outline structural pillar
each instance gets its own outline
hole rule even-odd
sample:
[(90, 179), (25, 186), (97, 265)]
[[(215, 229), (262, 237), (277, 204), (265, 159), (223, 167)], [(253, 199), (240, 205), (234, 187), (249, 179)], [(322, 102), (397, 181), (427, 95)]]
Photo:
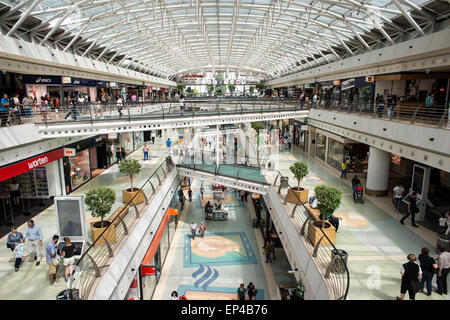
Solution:
[(369, 153), (368, 168), (366, 186), (366, 194), (373, 196), (383, 196), (387, 195), (388, 191), (388, 187), (391, 158), (391, 153), (378, 149), (374, 147), (370, 147)]

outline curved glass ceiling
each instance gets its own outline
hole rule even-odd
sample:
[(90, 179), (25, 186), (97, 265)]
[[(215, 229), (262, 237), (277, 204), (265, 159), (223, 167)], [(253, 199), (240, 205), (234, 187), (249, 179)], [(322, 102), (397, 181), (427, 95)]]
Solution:
[[(51, 45), (58, 42), (61, 49), (145, 72), (150, 71), (167, 78), (179, 74), (215, 70), (251, 71), (265, 78), (274, 78), (290, 72), (295, 72), (395, 43), (398, 37), (402, 37), (406, 34), (412, 37), (423, 35), (434, 17), (420, 8), (427, 0), (326, 0), (318, 1), (296, 0), (223, 0), (211, 1), (189, 0), (128, 0), (124, 1), (96, 0), (28, 0), (24, 1), (5, 1), (20, 14), (9, 31), (9, 35), (38, 31), (42, 33), (40, 44)], [(27, 19), (36, 18), (41, 24), (19, 32), (17, 24), (26, 14)]]

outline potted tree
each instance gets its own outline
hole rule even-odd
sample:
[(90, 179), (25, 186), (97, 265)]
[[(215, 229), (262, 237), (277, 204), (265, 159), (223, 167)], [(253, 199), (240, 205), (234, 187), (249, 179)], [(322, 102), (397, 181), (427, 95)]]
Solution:
[(92, 217), (96, 218), (100, 218), (100, 221), (94, 222), (91, 224), (92, 230), (92, 240), (94, 241), (104, 232), (107, 227), (109, 229), (103, 235), (94, 245), (100, 245), (105, 243), (103, 237), (107, 239), (108, 243), (112, 243), (116, 241), (115, 227), (110, 221), (104, 219), (105, 216), (110, 213), (111, 209), (114, 204), (116, 196), (115, 192), (110, 188), (101, 186), (95, 189), (89, 190), (86, 194), (85, 199), (85, 203), (87, 207), (91, 212)]
[(119, 171), (129, 176), (130, 180), (130, 188), (123, 190), (122, 194), (123, 198), (123, 202), (126, 203), (130, 202), (136, 194), (136, 196), (132, 202), (136, 205), (142, 203), (145, 199), (144, 195), (141, 189), (133, 187), (133, 176), (139, 174), (142, 166), (136, 159), (126, 159), (119, 164)]
[(308, 174), (308, 164), (301, 161), (297, 161), (290, 166), (290, 171), (294, 174), (294, 178), (298, 181), (298, 186), (293, 188), (289, 189), (288, 194), (286, 197), (286, 202), (297, 203), (304, 203), (308, 202), (308, 189), (300, 187), (300, 183), (303, 178)]
[(231, 96), (233, 96), (235, 91), (236, 86), (232, 84), (230, 84), (228, 85), (228, 89), (229, 91)]
[[(328, 220), (339, 206), (340, 206), (342, 198), (342, 192), (340, 189), (322, 184), (314, 188), (318, 204), (318, 208), (320, 212), (319, 220), (315, 221), (310, 221), (308, 227), (308, 237), (314, 245), (319, 241), (323, 234), (319, 229), (321, 229), (327, 236), (334, 245), (336, 231), (335, 229)], [(330, 244), (328, 240), (324, 239), (321, 243), (325, 245)]]

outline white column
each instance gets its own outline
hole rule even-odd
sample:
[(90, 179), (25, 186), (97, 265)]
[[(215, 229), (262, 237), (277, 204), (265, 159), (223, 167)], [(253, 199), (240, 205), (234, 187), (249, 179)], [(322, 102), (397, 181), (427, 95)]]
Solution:
[(373, 147), (370, 147), (369, 153), (368, 168), (366, 187), (366, 193), (370, 195), (377, 196), (383, 196), (387, 194), (388, 188), (389, 170), (390, 172), (391, 155), (390, 153)]

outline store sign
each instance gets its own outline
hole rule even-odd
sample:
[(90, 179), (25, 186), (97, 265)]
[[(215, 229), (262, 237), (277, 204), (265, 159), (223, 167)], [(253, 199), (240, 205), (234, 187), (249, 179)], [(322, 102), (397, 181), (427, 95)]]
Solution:
[(147, 266), (141, 265), (141, 275), (142, 277), (156, 275), (156, 268), (153, 266)]
[(111, 140), (117, 139), (117, 133), (109, 133), (108, 135), (108, 139)]
[(118, 87), (118, 86), (117, 82), (109, 82), (109, 86), (112, 87)]
[(97, 86), (106, 86), (106, 82), (104, 81), (97, 81)]
[(0, 168), (0, 182), (4, 181), (21, 174), (42, 166), (59, 159), (63, 157), (64, 155), (63, 149), (61, 148), (48, 153), (43, 154), (11, 165)]
[(339, 80), (334, 80), (333, 83), (334, 86), (339, 86), (341, 83), (341, 81)]
[(341, 84), (341, 89), (344, 90), (350, 89), (354, 87), (355, 85), (355, 79), (347, 79), (349, 80), (342, 81)]
[(62, 77), (61, 80), (62, 78), (62, 83), (65, 84), (71, 84), (72, 82), (72, 78), (70, 77)]
[(61, 77), (57, 76), (45, 76), (27, 75), (23, 75), (24, 83), (29, 84), (61, 84)]
[(67, 157), (71, 157), (76, 156), (76, 149), (74, 148), (64, 148), (64, 156)]
[(370, 83), (374, 82), (375, 77), (373, 76), (366, 76), (365, 79), (366, 82), (370, 82)]

